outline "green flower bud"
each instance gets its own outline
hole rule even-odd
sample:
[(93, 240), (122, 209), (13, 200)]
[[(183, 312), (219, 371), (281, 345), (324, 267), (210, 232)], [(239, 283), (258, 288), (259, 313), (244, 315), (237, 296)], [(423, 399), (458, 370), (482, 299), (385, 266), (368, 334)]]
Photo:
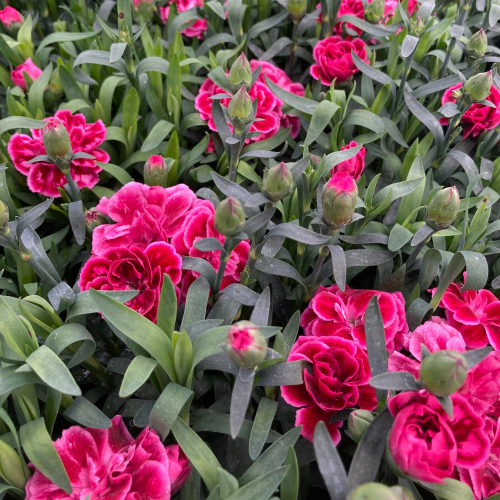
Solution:
[(420, 16), (415, 20), (411, 20), (410, 33), (412, 35), (420, 38), (423, 34), (426, 26), (421, 17)]
[(16, 451), (11, 446), (0, 440), (0, 476), (11, 485), (23, 491), (27, 480), (25, 475), (23, 462)]
[(53, 28), (55, 32), (67, 32), (67, 25), (66, 21), (60, 20), (58, 20), (53, 23)]
[(252, 101), (246, 90), (245, 86), (242, 86), (236, 94), (232, 97), (228, 106), (228, 116), (236, 134), (241, 135), (245, 127), (251, 122), (253, 115)]
[(474, 59), (478, 59), (482, 57), (486, 52), (488, 44), (487, 38), (483, 28), (482, 27), (479, 31), (472, 35), (466, 47), (466, 52), (468, 56)]
[(143, 0), (138, 3), (135, 8), (135, 12), (136, 17), (142, 18), (146, 21), (151, 21), (154, 15), (155, 8), (151, 1), (152, 0)]
[(9, 223), (9, 210), (7, 206), (0, 200), (0, 236), (5, 237), (9, 235), (10, 231), (8, 223)]
[(348, 428), (350, 432), (351, 436), (356, 443), (359, 443), (361, 439), (370, 425), (373, 421), (375, 417), (372, 413), (366, 410), (358, 409), (352, 412), (349, 416), (348, 423)]
[(346, 172), (341, 171), (334, 174), (323, 188), (322, 195), (323, 217), (325, 221), (332, 229), (337, 230), (347, 225), (353, 216), (356, 204), (358, 191), (356, 184), (352, 177)]
[(158, 155), (152, 155), (146, 162), (144, 166), (144, 183), (149, 186), (156, 186), (167, 187), (168, 179), (168, 175), (169, 167), (166, 161), (162, 156)]
[(458, 213), (460, 202), (459, 190), (454, 186), (440, 190), (436, 193), (427, 207), (426, 222), (429, 226), (436, 230), (445, 228), (454, 222)]
[(245, 224), (245, 213), (242, 204), (235, 198), (229, 197), (219, 203), (215, 211), (214, 222), (215, 228), (222, 234), (229, 237), (234, 236), (241, 232)]
[(267, 347), (266, 340), (257, 326), (248, 321), (241, 321), (231, 326), (228, 333), (224, 347), (225, 351), (230, 359), (239, 366), (251, 369), (257, 368), (265, 359), (267, 354)]
[(109, 223), (109, 219), (95, 208), (92, 208), (85, 211), (85, 220), (86, 232), (90, 235), (96, 227), (106, 223)]
[(189, 378), (192, 366), (193, 354), (193, 350), (192, 343), (186, 331), (181, 332), (183, 333), (174, 332), (173, 340), (174, 346), (174, 367), (177, 378), (178, 384), (185, 386)]
[(282, 199), (290, 193), (294, 185), (293, 176), (290, 170), (284, 162), (281, 163), (264, 171), (263, 182), (263, 193), (269, 198), (274, 201), (278, 201)]
[(307, 0), (287, 0), (287, 9), (292, 18), (293, 18), (294, 22), (298, 22), (302, 18), (306, 11), (307, 5)]
[(378, 483), (365, 483), (357, 488), (349, 495), (348, 500), (399, 500), (397, 494), (391, 490), (388, 486)]
[(228, 77), (229, 85), (233, 93), (237, 93), (243, 85), (249, 91), (252, 81), (252, 72), (250, 64), (247, 59), (244, 53), (242, 53), (233, 64), (231, 67)]
[(70, 137), (66, 128), (58, 119), (50, 118), (47, 122), (43, 130), (43, 142), (46, 153), (53, 161), (58, 160), (68, 163), (68, 170), (69, 168), (69, 163), (73, 154)]
[(441, 350), (433, 353), (429, 355), (422, 361), (420, 369), (420, 380), (428, 391), (437, 396), (448, 396), (458, 391), (464, 383), (467, 377), (468, 365), (467, 361), (463, 354), (452, 350)]
[(471, 77), (466, 82), (463, 89), (466, 96), (468, 96), (471, 101), (475, 102), (479, 102), (485, 99), (490, 95), (491, 89), (493, 83), (491, 71), (485, 73), (481, 73)]
[(364, 12), (364, 16), (367, 21), (374, 24), (379, 22), (383, 18), (385, 11), (385, 0), (372, 0), (366, 7)]

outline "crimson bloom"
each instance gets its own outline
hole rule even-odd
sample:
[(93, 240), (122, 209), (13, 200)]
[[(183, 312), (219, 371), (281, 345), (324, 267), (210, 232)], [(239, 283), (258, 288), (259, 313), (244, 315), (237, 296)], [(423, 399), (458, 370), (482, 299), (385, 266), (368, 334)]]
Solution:
[(70, 496), (53, 483), (37, 469), (26, 485), (26, 500), (79, 500), (84, 498), (106, 500), (170, 500), (172, 494), (181, 487), (187, 478), (191, 469), (183, 452), (175, 445), (164, 447), (154, 429), (145, 428), (134, 441), (124, 424), (121, 416), (117, 416), (112, 419), (112, 426), (108, 429), (96, 429), (73, 426), (63, 431), (62, 437), (53, 442), (69, 477), (73, 491)]
[[(75, 159), (71, 161), (71, 173), (74, 180), (80, 188), (93, 188), (98, 182), (101, 168), (97, 166), (96, 161), (109, 162), (109, 154), (98, 147), (106, 140), (106, 129), (101, 119), (94, 123), (87, 123), (84, 114), (73, 114), (68, 110), (56, 111), (54, 117), (45, 119), (45, 121), (52, 121), (57, 120), (65, 126), (69, 134), (73, 153), (84, 152), (94, 157), (96, 159)], [(31, 136), (23, 134), (16, 133), (11, 137), (7, 148), (16, 169), (27, 177), (28, 186), (32, 192), (52, 197), (60, 197), (58, 189), (68, 182), (63, 173), (53, 164), (45, 161), (29, 163), (35, 157), (46, 154), (43, 142), (43, 129), (32, 129)]]
[[(474, 103), (470, 106), (462, 117), (461, 122), (463, 129), (463, 135), (464, 139), (471, 135), (475, 138), (484, 131), (493, 129), (500, 124), (500, 91), (492, 84), (490, 94), (486, 99), (495, 105), (492, 107), (478, 103)], [(449, 102), (456, 102), (452, 95), (453, 91), (462, 88), (462, 82), (445, 91), (442, 100), (443, 105)], [(439, 121), (443, 124), (447, 124), (449, 119), (443, 118)]]
[(472, 349), (484, 347), (489, 343), (493, 346), (495, 350), (500, 350), (500, 301), (490, 291), (483, 289), (476, 291), (471, 290), (460, 292), (461, 285), (456, 283), (452, 283), (445, 292), (439, 305), (445, 309), (446, 316), (448, 323), (459, 331), (462, 335), (465, 341), (467, 348)]
[(403, 337), (408, 331), (405, 312), (405, 302), (401, 292), (392, 293), (373, 290), (357, 290), (346, 287), (345, 293), (341, 291), (337, 285), (333, 285), (327, 288), (320, 287), (308, 306), (302, 314), (300, 322), (305, 331), (306, 335), (317, 336), (329, 336), (333, 335), (354, 340), (362, 347), (366, 349), (364, 318), (365, 311), (371, 298), (376, 295), (378, 299), (385, 331), (387, 347), (389, 351), (398, 350), (402, 347)]
[(171, 245), (164, 242), (157, 242), (149, 245), (143, 250), (139, 247), (117, 248), (109, 250), (100, 256), (92, 256), (82, 268), (79, 285), (82, 291), (91, 289), (102, 290), (138, 290), (140, 294), (125, 304), (152, 321), (156, 320), (158, 305), (164, 273), (168, 274), (175, 286), (180, 282), (181, 274), (182, 259)]
[(332, 36), (319, 41), (313, 49), (313, 57), (316, 63), (310, 67), (310, 72), (311, 76), (325, 85), (331, 85), (334, 80), (338, 83), (349, 81), (355, 73), (359, 71), (355, 65), (352, 58), (352, 51), (364, 62), (370, 63), (366, 51), (366, 44), (362, 39), (358, 38), (351, 41), (345, 40), (338, 36)]
[(21, 14), (13, 7), (8, 6), (1, 10), (0, 11), (0, 21), (6, 28), (10, 28), (14, 24), (20, 24), (23, 22), (23, 18)]
[(374, 389), (368, 385), (370, 378), (370, 370), (367, 354), (357, 343), (340, 337), (331, 336), (327, 337), (299, 337), (289, 353), (288, 361), (306, 360), (312, 363), (312, 371), (304, 370), (304, 383), (296, 386), (285, 386), (281, 388), (283, 398), (291, 405), (297, 407), (305, 407), (297, 410), (295, 425), (303, 425), (302, 436), (312, 441), (315, 426), (319, 420), (324, 421), (336, 445), (340, 440), (340, 430), (341, 422), (329, 423), (332, 416), (337, 412), (345, 408), (359, 407), (366, 410), (373, 410), (376, 406), (376, 398)]
[[(360, 150), (356, 155), (350, 159), (339, 163), (330, 170), (332, 175), (339, 172), (347, 172), (354, 180), (358, 180), (364, 170), (365, 164), (364, 158), (365, 160), (366, 149), (362, 146)], [(351, 141), (350, 143), (342, 147), (341, 146), (341, 151), (352, 149), (358, 146), (357, 142)]]
[(14, 68), (11, 73), (11, 77), (14, 84), (20, 87), (25, 91), (27, 90), (26, 82), (24, 76), (24, 72), (30, 77), (33, 82), (37, 80), (41, 75), (43, 71), (35, 65), (31, 58), (28, 58), (24, 63)]
[(388, 443), (391, 454), (397, 466), (406, 474), (418, 480), (441, 484), (443, 479), (451, 476), (456, 466), (474, 468), (482, 466), (489, 456), (490, 444), (484, 428), (484, 421), (461, 395), (455, 393), (451, 396), (454, 412), (452, 420), (445, 412), (435, 397), (424, 391), (418, 392), (403, 392), (390, 399), (388, 404), (390, 412), (395, 418)]
[[(267, 62), (263, 61), (251, 60), (250, 64), (253, 72), (259, 67), (263, 67), (259, 77), (250, 90), (249, 95), (252, 100), (257, 99), (258, 104), (256, 118), (260, 120), (253, 123), (250, 132), (259, 132), (258, 137), (247, 139), (248, 142), (257, 142), (275, 136), (281, 127), (285, 128), (292, 127), (291, 136), (294, 138), (299, 134), (301, 127), (298, 117), (283, 113), (282, 108), (283, 102), (275, 96), (266, 83), (265, 76), (285, 90), (300, 96), (304, 96), (304, 88), (301, 84), (293, 82), (282, 70)], [(207, 122), (208, 127), (213, 131), (217, 130), (212, 117), (212, 109), (213, 101), (210, 96), (226, 92), (207, 78), (201, 86), (195, 101), (195, 106), (203, 120)], [(225, 106), (229, 104), (230, 98), (219, 101)]]
[[(166, 24), (169, 16), (170, 6), (175, 3), (178, 13), (184, 12), (198, 6), (203, 8), (204, 0), (170, 0), (167, 6), (163, 7), (160, 7), (159, 12), (163, 22)], [(198, 18), (192, 25), (182, 30), (180, 33), (190, 38), (195, 38), (202, 39), (207, 28), (207, 21)]]

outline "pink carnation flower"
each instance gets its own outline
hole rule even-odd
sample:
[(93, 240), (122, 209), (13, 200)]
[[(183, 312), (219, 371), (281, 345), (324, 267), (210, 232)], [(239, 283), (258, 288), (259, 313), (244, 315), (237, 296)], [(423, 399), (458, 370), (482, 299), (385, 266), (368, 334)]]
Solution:
[(69, 477), (73, 490), (70, 496), (53, 483), (37, 469), (26, 485), (26, 500), (78, 500), (87, 499), (114, 500), (170, 500), (172, 494), (186, 481), (191, 469), (183, 452), (175, 445), (164, 447), (154, 429), (145, 428), (134, 441), (124, 424), (121, 416), (117, 416), (112, 419), (112, 427), (108, 429), (96, 429), (73, 426), (63, 431), (62, 437), (53, 442)]
[[(73, 153), (82, 152), (92, 155), (95, 159), (74, 159), (71, 163), (71, 175), (80, 188), (93, 188), (98, 182), (101, 168), (97, 166), (96, 161), (109, 162), (109, 155), (104, 150), (97, 148), (106, 140), (106, 129), (101, 119), (94, 123), (86, 123), (85, 115), (79, 114), (72, 115), (69, 110), (62, 110), (56, 112), (53, 118), (48, 118), (44, 121), (59, 120), (67, 129), (70, 137)], [(43, 142), (43, 129), (32, 129), (31, 136), (23, 134), (16, 133), (11, 137), (7, 148), (16, 169), (27, 177), (28, 186), (32, 192), (58, 198), (60, 194), (57, 188), (67, 183), (65, 176), (56, 166), (51, 163), (43, 161), (35, 163), (27, 163), (37, 156), (46, 154)]]
[(156, 321), (157, 311), (164, 273), (168, 274), (174, 285), (179, 284), (181, 277), (182, 260), (170, 243), (157, 242), (149, 245), (143, 250), (138, 247), (110, 249), (101, 256), (92, 256), (86, 263), (82, 269), (79, 284), (82, 292), (90, 289), (103, 290), (138, 290), (139, 294), (133, 299), (125, 304), (152, 321)]
[[(348, 160), (342, 162), (335, 166), (331, 170), (332, 175), (339, 172), (347, 172), (354, 180), (358, 180), (364, 170), (365, 164), (364, 160), (366, 152), (366, 148), (361, 147), (360, 151), (352, 158)], [(351, 141), (350, 143), (342, 147), (341, 146), (341, 151), (352, 149), (358, 146), (357, 142)]]
[[(207, 200), (198, 200), (196, 205), (186, 216), (182, 226), (172, 239), (171, 243), (179, 254), (185, 256), (198, 257), (204, 259), (212, 265), (217, 272), (220, 264), (220, 251), (203, 252), (194, 248), (194, 243), (201, 239), (209, 237), (216, 238), (224, 245), (225, 237), (215, 229), (214, 222), (214, 218), (215, 210), (212, 203)], [(222, 282), (221, 289), (233, 283), (239, 282), (247, 261), (250, 247), (248, 241), (241, 241), (232, 252), (229, 260), (227, 264)], [(188, 270), (183, 277), (181, 291), (184, 298), (190, 285), (196, 278), (198, 274)]]
[(476, 291), (460, 291), (461, 285), (453, 282), (448, 288), (441, 299), (440, 306), (445, 309), (446, 317), (449, 324), (460, 331), (465, 341), (467, 348), (472, 349), (484, 347), (489, 343), (493, 346), (495, 350), (500, 350), (500, 301), (490, 291), (483, 289)]
[[(261, 119), (253, 124), (250, 131), (261, 133), (258, 137), (246, 140), (250, 142), (256, 142), (275, 136), (281, 127), (285, 128), (292, 127), (291, 136), (294, 138), (299, 134), (301, 127), (298, 117), (284, 114), (282, 108), (283, 102), (274, 95), (267, 85), (265, 76), (285, 90), (300, 96), (304, 96), (304, 89), (301, 84), (293, 82), (282, 70), (267, 62), (263, 61), (251, 60), (250, 64), (253, 72), (258, 66), (262, 67), (261, 73), (249, 93), (252, 100), (257, 99), (258, 105), (256, 118)], [(217, 93), (227, 93), (207, 78), (201, 86), (195, 101), (195, 107), (199, 112), (202, 119), (207, 122), (208, 127), (213, 131), (217, 130), (212, 117), (212, 107), (213, 101), (209, 98)], [(222, 99), (220, 102), (227, 107), (230, 99)]]
[(327, 288), (321, 286), (301, 316), (300, 323), (304, 329), (306, 335), (315, 336), (338, 336), (356, 341), (366, 350), (366, 343), (364, 317), (365, 312), (371, 298), (376, 295), (378, 299), (385, 331), (387, 347), (389, 351), (398, 350), (402, 347), (404, 334), (408, 333), (408, 327), (406, 320), (404, 298), (400, 292), (391, 293), (373, 290), (357, 290), (346, 287), (345, 293), (341, 291), (337, 285), (333, 285)]
[(20, 87), (25, 91), (27, 90), (27, 85), (24, 76), (24, 72), (30, 77), (33, 82), (35, 81), (42, 75), (43, 71), (34, 64), (31, 58), (28, 58), (24, 63), (14, 68), (11, 73), (11, 77), (14, 84)]
[(196, 196), (190, 188), (183, 184), (168, 188), (164, 188), (157, 186), (152, 187), (136, 182), (131, 182), (120, 189), (110, 198), (103, 197), (96, 209), (117, 223), (98, 226), (93, 233), (92, 250), (95, 255), (100, 255), (112, 248), (137, 246), (144, 249), (148, 244), (159, 241), (169, 242), (172, 237), (179, 231), (188, 212), (195, 204), (197, 200)]
[(333, 336), (325, 337), (307, 337), (303, 336), (298, 338), (291, 350), (287, 361), (306, 360), (312, 362), (312, 371), (304, 370), (304, 383), (300, 385), (281, 387), (282, 395), (286, 402), (296, 407), (305, 407), (297, 410), (295, 425), (303, 425), (302, 435), (308, 440), (312, 440), (315, 426), (320, 420), (325, 422), (335, 444), (339, 443), (341, 422), (330, 424), (330, 420), (337, 412), (346, 408), (359, 407), (366, 410), (373, 410), (376, 406), (376, 398), (375, 391), (368, 383), (370, 379), (370, 371), (367, 353), (354, 341)]
[[(170, 0), (168, 5), (164, 7), (160, 7), (159, 11), (163, 22), (166, 24), (168, 19), (170, 7), (169, 5), (175, 3), (179, 13), (184, 12), (198, 6), (203, 8), (204, 0)], [(182, 34), (190, 38), (195, 38), (202, 39), (207, 28), (207, 23), (205, 20), (197, 19), (192, 25), (181, 31)]]
[(13, 7), (8, 6), (1, 10), (0, 11), (0, 22), (7, 28), (11, 28), (13, 24), (20, 24), (23, 22), (23, 18), (21, 14)]

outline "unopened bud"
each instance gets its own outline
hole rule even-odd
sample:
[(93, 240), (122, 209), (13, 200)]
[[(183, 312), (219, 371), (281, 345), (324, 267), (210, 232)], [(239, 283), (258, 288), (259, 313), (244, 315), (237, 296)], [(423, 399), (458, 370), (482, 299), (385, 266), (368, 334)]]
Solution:
[(220, 202), (215, 211), (214, 222), (215, 228), (222, 234), (229, 237), (234, 236), (241, 232), (245, 223), (245, 213), (242, 204), (235, 198), (229, 197)]
[(43, 142), (46, 153), (53, 161), (60, 160), (68, 164), (68, 171), (69, 169), (69, 164), (73, 153), (71, 145), (71, 141), (67, 130), (63, 123), (61, 123), (57, 118), (50, 118), (47, 122), (43, 130)]
[(426, 389), (434, 395), (443, 397), (448, 396), (458, 391), (463, 385), (467, 377), (468, 365), (466, 358), (463, 354), (452, 350), (443, 350), (432, 353), (423, 359), (420, 369), (420, 379)]
[(0, 200), (0, 236), (5, 237), (10, 233), (9, 226), (9, 210), (7, 206)]
[(471, 77), (466, 82), (463, 89), (466, 96), (468, 96), (471, 101), (475, 102), (479, 102), (485, 99), (489, 96), (491, 92), (491, 88), (493, 83), (491, 71), (482, 73), (481, 73)]
[(242, 53), (236, 60), (231, 67), (228, 75), (228, 79), (229, 85), (233, 93), (237, 93), (243, 85), (245, 86), (247, 91), (249, 90), (252, 82), (252, 72), (250, 64), (247, 59), (244, 53)]
[(231, 99), (228, 106), (228, 116), (236, 134), (241, 135), (246, 126), (251, 122), (253, 114), (252, 102), (250, 97), (246, 90), (245, 86), (242, 86), (236, 94)]
[(378, 483), (365, 483), (357, 488), (349, 495), (348, 500), (399, 500), (398, 496), (388, 486)]
[(292, 18), (293, 18), (294, 22), (298, 22), (304, 15), (306, 11), (307, 5), (307, 0), (287, 0), (287, 9)]
[(154, 7), (152, 4), (151, 0), (142, 0), (135, 4), (135, 16), (143, 19), (146, 21), (151, 21), (154, 15)]
[(8, 6), (1, 10), (0, 11), (0, 21), (4, 27), (10, 30), (16, 30), (20, 28), (24, 20), (22, 15), (13, 7)]
[(67, 22), (62, 20), (58, 20), (53, 23), (53, 28), (55, 32), (67, 32)]
[(415, 21), (411, 19), (411, 23), (410, 34), (412, 35), (420, 38), (423, 34), (425, 30), (425, 26), (426, 26), (421, 17), (419, 15)]
[(364, 12), (364, 16), (367, 21), (374, 24), (379, 22), (383, 18), (385, 11), (385, 0), (372, 0), (366, 7)]
[(466, 52), (468, 56), (474, 59), (478, 59), (482, 57), (486, 52), (488, 44), (487, 38), (483, 28), (482, 27), (479, 31), (472, 35), (467, 44), (466, 48)]
[(96, 208), (92, 208), (85, 211), (85, 224), (87, 233), (90, 234), (94, 231), (95, 228), (101, 225), (109, 222), (106, 216), (100, 212)]
[(375, 418), (373, 414), (369, 411), (360, 409), (356, 409), (349, 415), (348, 424), (348, 428), (352, 438), (356, 443), (359, 443), (361, 439)]
[(228, 333), (224, 348), (229, 358), (240, 367), (245, 367), (251, 369), (258, 367), (265, 359), (267, 354), (267, 346), (265, 338), (258, 327), (249, 321), (241, 321), (231, 326)]
[(459, 101), (462, 100), (463, 96), (463, 93), (461, 88), (457, 88), (459, 89), (454, 89), (452, 92), (452, 96), (455, 100)]
[(23, 491), (26, 483), (26, 476), (24, 470), (24, 464), (16, 451), (10, 446), (3, 441), (0, 440), (0, 476), (11, 485)]
[(358, 191), (356, 184), (352, 177), (346, 172), (338, 172), (333, 175), (323, 189), (322, 194), (323, 218), (332, 229), (337, 230), (347, 225), (353, 216), (356, 204)]
[(460, 198), (458, 189), (454, 186), (439, 190), (433, 197), (427, 208), (426, 221), (427, 225), (437, 230), (446, 228), (454, 222), (458, 213), (460, 205)]
[(174, 332), (174, 367), (178, 383), (184, 386), (187, 382), (192, 368), (193, 352), (193, 348), (192, 343), (186, 331), (181, 332), (183, 333)]
[(263, 193), (269, 198), (274, 201), (278, 201), (282, 199), (290, 193), (294, 185), (293, 176), (290, 170), (284, 162), (282, 162), (264, 171), (263, 182)]
[(151, 186), (156, 186), (167, 187), (168, 179), (168, 171), (169, 169), (166, 160), (162, 156), (158, 155), (152, 155), (146, 162), (144, 166), (144, 181), (146, 185)]

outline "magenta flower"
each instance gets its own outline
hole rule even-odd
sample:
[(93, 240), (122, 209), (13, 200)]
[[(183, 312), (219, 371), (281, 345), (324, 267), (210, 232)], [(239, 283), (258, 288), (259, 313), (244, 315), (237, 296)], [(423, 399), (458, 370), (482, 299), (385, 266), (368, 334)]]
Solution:
[(388, 442), (391, 454), (395, 462), (402, 472), (416, 479), (433, 483), (442, 483), (444, 478), (451, 477), (455, 466), (471, 468), (481, 467), (489, 456), (490, 444), (485, 431), (483, 418), (477, 415), (467, 401), (460, 394), (453, 394), (451, 398), (453, 403), (454, 417), (450, 419), (435, 397), (424, 391), (418, 392), (403, 392), (390, 399), (388, 404), (390, 412), (395, 418)]
[(137, 247), (111, 249), (99, 256), (92, 256), (86, 263), (82, 269), (79, 284), (82, 292), (90, 289), (103, 290), (138, 290), (140, 294), (125, 304), (152, 321), (156, 321), (157, 311), (164, 273), (168, 274), (175, 286), (180, 282), (182, 261), (172, 245), (164, 242), (157, 242), (149, 245), (143, 250)]
[[(94, 123), (86, 123), (85, 115), (79, 114), (72, 115), (67, 109), (56, 112), (53, 118), (46, 119), (46, 121), (58, 120), (65, 126), (70, 136), (73, 153), (84, 152), (94, 157), (96, 159), (75, 159), (71, 161), (71, 175), (80, 188), (93, 188), (98, 182), (101, 168), (97, 166), (96, 161), (109, 162), (109, 154), (98, 147), (106, 140), (106, 129), (101, 119)], [(34, 163), (27, 163), (32, 159), (46, 153), (43, 143), (42, 129), (31, 130), (31, 136), (17, 133), (11, 137), (7, 148), (16, 169), (27, 177), (28, 186), (32, 192), (52, 197), (60, 197), (58, 189), (68, 182), (64, 175), (56, 166), (51, 163), (43, 161)]]
[(152, 187), (136, 182), (131, 182), (120, 189), (110, 198), (103, 197), (97, 206), (97, 210), (112, 219), (117, 224), (105, 224), (96, 228), (93, 234), (92, 248), (94, 255), (100, 255), (113, 248), (137, 246), (144, 249), (148, 244), (158, 241), (168, 242), (180, 229), (188, 212), (195, 204), (197, 200), (196, 196), (190, 188), (183, 184), (168, 188), (164, 188), (157, 186)]
[[(339, 172), (347, 172), (354, 180), (358, 180), (362, 174), (365, 166), (365, 160), (366, 149), (362, 146), (360, 150), (353, 158), (342, 162), (335, 166), (331, 170), (332, 175)], [(355, 141), (351, 141), (350, 143), (342, 147), (341, 146), (341, 151), (352, 149), (358, 146), (358, 145)]]
[[(257, 99), (258, 105), (256, 118), (260, 120), (255, 122), (250, 129), (251, 132), (259, 132), (260, 136), (246, 140), (250, 142), (257, 142), (275, 136), (281, 127), (285, 128), (292, 127), (291, 135), (294, 139), (299, 134), (301, 127), (298, 117), (291, 115), (284, 114), (282, 108), (283, 102), (274, 95), (267, 85), (265, 76), (285, 90), (300, 96), (304, 96), (304, 88), (301, 84), (293, 82), (282, 70), (267, 62), (254, 60), (249, 61), (253, 72), (259, 66), (263, 67), (259, 77), (248, 93), (252, 100)], [(207, 122), (208, 127), (213, 131), (217, 130), (212, 117), (212, 107), (213, 101), (210, 97), (216, 94), (226, 92), (207, 78), (201, 86), (195, 101), (195, 106), (203, 120)], [(220, 100), (224, 107), (228, 105), (230, 98)]]
[(306, 360), (312, 362), (312, 371), (304, 370), (304, 384), (294, 386), (285, 386), (281, 387), (282, 395), (286, 402), (296, 407), (304, 407), (296, 411), (296, 425), (303, 425), (302, 435), (307, 439), (312, 440), (315, 426), (319, 420), (324, 421), (336, 445), (340, 440), (340, 430), (341, 422), (329, 424), (331, 417), (341, 410), (347, 408), (359, 407), (366, 410), (373, 410), (376, 406), (376, 398), (374, 389), (368, 385), (370, 378), (370, 370), (367, 354), (359, 345), (353, 341), (334, 336), (324, 337), (311, 337), (303, 336), (298, 338), (291, 350), (287, 361)]
[[(160, 7), (159, 11), (163, 22), (166, 24), (169, 16), (170, 6), (175, 3), (177, 8), (177, 12), (181, 13), (198, 6), (203, 8), (204, 0), (170, 0), (167, 6), (164, 7)], [(197, 19), (192, 25), (182, 30), (180, 33), (190, 38), (194, 38), (203, 39), (204, 34), (207, 29), (207, 23), (205, 20)]]
[(154, 430), (147, 428), (134, 440), (125, 426), (121, 416), (117, 416), (112, 419), (112, 427), (108, 429), (95, 429), (73, 426), (63, 432), (62, 437), (55, 441), (54, 445), (68, 474), (73, 490), (72, 494), (68, 495), (37, 470), (26, 484), (26, 500), (80, 500), (84, 499), (115, 500), (170, 500), (171, 496), (185, 481), (190, 471), (186, 457), (176, 444), (165, 447)]
[(1, 10), (0, 11), (0, 22), (7, 28), (11, 28), (13, 24), (20, 24), (23, 22), (23, 18), (21, 14), (13, 7), (8, 6)]
[(44, 72), (34, 64), (31, 58), (28, 58), (24, 63), (14, 68), (11, 73), (11, 77), (14, 84), (20, 87), (25, 91), (27, 90), (26, 82), (24, 76), (24, 72), (30, 77), (33, 82), (37, 80), (41, 75)]
[(408, 326), (406, 322), (405, 307), (405, 302), (401, 293), (397, 292), (391, 293), (373, 290), (358, 290), (347, 288), (343, 293), (336, 284), (326, 288), (321, 286), (301, 316), (301, 325), (305, 331), (306, 335), (317, 336), (338, 336), (356, 341), (362, 348), (366, 349), (366, 343), (364, 321), (364, 315), (370, 299), (376, 294), (378, 299), (385, 330), (387, 347), (389, 351), (398, 350), (402, 347), (404, 334), (408, 333)]

